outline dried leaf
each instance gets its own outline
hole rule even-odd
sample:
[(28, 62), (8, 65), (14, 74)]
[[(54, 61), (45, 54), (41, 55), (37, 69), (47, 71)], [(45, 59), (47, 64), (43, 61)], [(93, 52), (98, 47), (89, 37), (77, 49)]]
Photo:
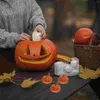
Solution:
[(84, 79), (90, 79), (88, 78), (93, 79), (95, 79), (99, 77), (100, 77), (100, 71), (99, 67), (96, 71), (85, 67), (84, 69), (80, 64), (80, 70), (79, 77), (83, 78)]
[(11, 72), (11, 77), (14, 77), (16, 75), (16, 71), (14, 69), (12, 73)]
[(12, 71), (14, 72), (7, 74), (9, 73), (3, 73), (3, 75), (0, 75), (0, 83), (11, 82), (11, 78), (15, 76), (15, 70)]
[(34, 84), (39, 82), (39, 80), (32, 80), (32, 78), (30, 78), (23, 80), (23, 82), (21, 83), (21, 87), (24, 88), (31, 88)]

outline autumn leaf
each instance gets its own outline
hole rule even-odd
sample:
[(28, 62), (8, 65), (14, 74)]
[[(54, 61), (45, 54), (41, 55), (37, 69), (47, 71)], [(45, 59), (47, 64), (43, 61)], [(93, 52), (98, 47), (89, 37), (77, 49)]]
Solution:
[(99, 77), (100, 77), (100, 69), (98, 68), (97, 70), (93, 70), (85, 67), (84, 69), (81, 65), (80, 68), (79, 77), (83, 78), (84, 79), (90, 79), (88, 78), (93, 79), (95, 79)]
[(21, 87), (24, 88), (30, 88), (35, 84), (39, 82), (41, 80), (32, 80), (32, 78), (30, 78), (23, 80), (23, 82), (21, 83)]
[(16, 71), (14, 69), (12, 73), (10, 73), (10, 76), (13, 77), (16, 75)]
[(12, 82), (11, 79), (11, 78), (15, 76), (15, 70), (12, 71), (14, 72), (8, 73), (3, 73), (3, 75), (0, 75), (0, 83), (11, 82)]

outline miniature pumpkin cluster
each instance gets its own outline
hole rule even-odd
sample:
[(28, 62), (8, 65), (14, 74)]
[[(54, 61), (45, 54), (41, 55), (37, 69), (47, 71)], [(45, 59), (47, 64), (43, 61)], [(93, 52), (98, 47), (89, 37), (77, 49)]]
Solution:
[[(50, 87), (50, 91), (54, 93), (57, 93), (61, 91), (61, 87), (60, 84), (67, 84), (69, 80), (68, 76), (64, 75), (60, 76), (59, 75), (57, 83), (51, 85)], [(52, 83), (53, 80), (51, 75), (50, 74), (46, 74), (48, 75), (44, 75), (42, 78), (42, 82), (45, 84), (49, 84)]]

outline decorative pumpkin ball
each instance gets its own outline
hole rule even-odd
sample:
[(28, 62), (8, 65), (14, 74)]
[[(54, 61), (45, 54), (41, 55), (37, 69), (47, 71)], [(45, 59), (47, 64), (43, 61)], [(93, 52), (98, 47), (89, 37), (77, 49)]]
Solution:
[(50, 91), (54, 93), (57, 93), (61, 91), (61, 87), (57, 82), (56, 84), (52, 84), (50, 87)]
[(27, 40), (19, 42), (16, 47), (15, 52), (15, 60), (18, 67), (23, 70), (29, 70), (40, 71), (45, 70), (51, 67), (51, 65), (55, 62), (57, 54), (57, 50), (55, 44), (51, 41), (48, 39), (44, 39), (40, 41), (35, 41)]
[(69, 80), (68, 76), (64, 75), (62, 75), (58, 77), (58, 83), (63, 84), (67, 84)]
[[(91, 29), (87, 28), (80, 28), (75, 34), (74, 39), (74, 43), (77, 44), (83, 44), (86, 45), (84, 44), (89, 44), (91, 36), (93, 35), (93, 31)], [(93, 39), (93, 41), (94, 41), (94, 40)]]
[(51, 74), (46, 74), (48, 75), (44, 75), (42, 78), (42, 82), (45, 84), (50, 84), (52, 81), (52, 76), (49, 75)]

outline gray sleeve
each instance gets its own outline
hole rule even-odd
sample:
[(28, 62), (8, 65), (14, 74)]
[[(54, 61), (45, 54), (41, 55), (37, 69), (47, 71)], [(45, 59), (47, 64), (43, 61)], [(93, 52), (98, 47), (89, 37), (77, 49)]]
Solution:
[(12, 32), (10, 33), (6, 31), (4, 30), (6, 29), (0, 29), (0, 48), (14, 48), (16, 45), (18, 36), (20, 35), (17, 33)]
[(31, 15), (32, 13), (31, 18), (29, 24), (30, 22), (31, 29), (33, 29), (37, 26), (35, 25), (41, 24), (44, 28), (45, 30), (47, 26), (43, 15), (42, 11), (40, 7), (35, 0), (31, 0), (31, 13), (32, 11)]

